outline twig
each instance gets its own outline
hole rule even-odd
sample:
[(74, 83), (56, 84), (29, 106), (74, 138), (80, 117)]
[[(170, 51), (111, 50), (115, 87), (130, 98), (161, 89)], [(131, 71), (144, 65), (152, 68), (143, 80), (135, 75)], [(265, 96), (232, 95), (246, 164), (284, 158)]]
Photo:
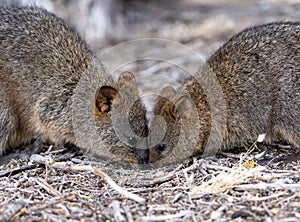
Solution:
[(17, 202), (9, 202), (2, 204), (1, 202), (0, 211), (0, 221), (12, 221), (24, 213), (24, 209), (27, 209), (23, 206), (25, 206), (25, 202), (21, 201)]
[(46, 190), (49, 194), (53, 196), (57, 196), (61, 195), (61, 193), (53, 188), (43, 179), (41, 178), (36, 178), (35, 181), (36, 183)]
[(158, 185), (171, 180), (171, 179), (175, 178), (176, 174), (180, 173), (181, 171), (184, 173), (188, 173), (186, 172), (192, 171), (200, 167), (205, 161), (206, 160), (201, 159), (199, 160), (195, 158), (193, 160), (193, 164), (190, 166), (184, 169), (180, 170), (182, 167), (182, 165), (178, 166), (178, 167), (168, 174), (162, 177), (156, 178), (152, 181), (151, 181), (146, 184), (139, 184), (139, 186), (146, 187), (151, 187), (155, 185)]
[(176, 173), (178, 173), (180, 168), (182, 168), (182, 166), (180, 166), (178, 167), (174, 170), (168, 174), (162, 177), (156, 178), (151, 181), (150, 181), (146, 184), (138, 184), (138, 186), (143, 187), (151, 187), (155, 185), (159, 185), (160, 184), (168, 181), (172, 179), (176, 176)]
[(236, 191), (237, 190), (241, 190), (243, 191), (248, 190), (246, 191), (252, 190), (256, 190), (258, 189), (262, 190), (266, 190), (271, 188), (292, 190), (296, 191), (299, 190), (300, 192), (300, 184), (291, 184), (267, 183), (260, 182), (259, 184), (244, 184), (235, 186)]
[(132, 214), (129, 206), (124, 206), (124, 210), (126, 217), (127, 221), (130, 222), (134, 222)]
[(9, 221), (14, 221), (19, 217), (25, 213), (26, 213), (26, 209), (27, 210), (24, 206), (23, 209), (22, 207), (20, 211), (19, 211), (14, 215), (12, 217)]
[(206, 162), (206, 160), (202, 159), (198, 159), (194, 157), (193, 160), (193, 164), (190, 166), (182, 170), (185, 174), (186, 173), (190, 171), (192, 171), (196, 169), (199, 169), (200, 168), (202, 164)]
[(111, 203), (113, 209), (115, 221), (117, 222), (121, 222), (126, 221), (125, 217), (122, 215), (120, 207), (120, 202), (115, 200)]
[(161, 221), (172, 220), (184, 217), (191, 217), (193, 213), (192, 211), (188, 210), (183, 210), (178, 213), (169, 215), (165, 215), (151, 216), (146, 216), (141, 218), (141, 221), (148, 222), (157, 221)]
[(118, 185), (104, 172), (97, 168), (90, 165), (75, 165), (71, 162), (56, 162), (51, 158), (41, 156), (36, 154), (31, 156), (31, 161), (36, 162), (50, 166), (54, 168), (78, 172), (91, 172), (99, 176), (116, 191), (121, 194), (130, 199), (134, 200), (139, 203), (145, 203), (145, 199), (135, 194), (129, 192)]
[(183, 194), (184, 193), (178, 193), (178, 195), (177, 193), (171, 201), (172, 205), (173, 204), (178, 201)]
[[(27, 165), (16, 168), (10, 170), (0, 171), (0, 177), (11, 176), (12, 176), (24, 171), (33, 169), (37, 168), (41, 168), (41, 166), (39, 166), (39, 164), (30, 164), (28, 165)], [(56, 158), (55, 157), (55, 161), (59, 161), (68, 160), (72, 158), (73, 157), (78, 155), (78, 152), (74, 152), (72, 153), (68, 153), (61, 155)], [(32, 154), (35, 155), (37, 154)], [(47, 175), (46, 176), (47, 178)]]
[(285, 191), (281, 191), (283, 192), (275, 193), (275, 194), (263, 197), (257, 197), (247, 198), (248, 200), (255, 201), (265, 201), (273, 198), (277, 198), (286, 194), (287, 192)]
[(11, 176), (19, 173), (23, 171), (30, 170), (38, 167), (38, 164), (30, 164), (32, 165), (28, 165), (12, 169), (13, 170), (9, 170), (1, 171), (0, 173), (0, 177)]

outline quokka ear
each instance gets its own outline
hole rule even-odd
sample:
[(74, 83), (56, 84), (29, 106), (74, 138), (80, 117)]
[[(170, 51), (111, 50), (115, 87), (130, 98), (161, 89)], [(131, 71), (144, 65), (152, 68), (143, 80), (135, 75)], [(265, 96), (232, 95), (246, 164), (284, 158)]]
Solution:
[(160, 92), (160, 93), (156, 100), (154, 112), (157, 113), (161, 110), (168, 100), (169, 101), (174, 95), (175, 97), (176, 92), (174, 88), (171, 86), (165, 86)]
[(134, 74), (130, 72), (126, 71), (122, 73), (121, 73), (118, 80), (118, 87), (129, 86), (137, 87), (136, 86), (136, 80)]
[(171, 109), (169, 110), (172, 117), (176, 120), (184, 119), (189, 120), (193, 118), (195, 110), (194, 110), (195, 108), (193, 102), (191, 98), (185, 95), (184, 95), (175, 100), (175, 102), (173, 102), (173, 105)]
[(99, 88), (97, 93), (96, 96), (96, 108), (97, 108), (99, 112), (104, 113), (111, 111), (113, 103), (113, 101), (118, 92), (116, 89), (110, 86), (103, 86)]
[(166, 86), (161, 90), (160, 95), (160, 97), (164, 97), (168, 99), (173, 98), (171, 97), (175, 96), (176, 92), (174, 88), (171, 86)]

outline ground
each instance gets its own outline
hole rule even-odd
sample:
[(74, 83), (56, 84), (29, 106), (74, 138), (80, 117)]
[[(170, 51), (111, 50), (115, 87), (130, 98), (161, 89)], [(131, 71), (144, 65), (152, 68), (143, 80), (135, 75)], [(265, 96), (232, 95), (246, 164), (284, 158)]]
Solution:
[[(0, 167), (0, 221), (173, 221), (300, 221), (300, 155), (298, 150), (285, 146), (269, 146), (259, 143), (250, 143), (241, 147), (233, 153), (222, 153), (205, 159), (195, 158), (180, 164), (152, 170), (135, 167), (125, 169), (121, 165), (93, 160), (77, 151), (66, 151), (60, 147), (55, 147), (44, 144), (39, 154), (23, 160), (13, 160), (6, 165)], [(180, 80), (187, 75), (192, 75), (199, 67), (199, 60), (206, 58), (234, 34), (249, 26), (274, 21), (299, 21), (300, 2), (296, 0), (277, 1), (273, 0), (249, 1), (195, 0), (173, 1), (165, 0), (161, 1), (129, 1), (125, 18), (126, 33), (121, 38), (116, 37), (104, 43), (92, 43), (93, 50), (98, 51), (105, 64), (116, 76), (123, 70), (135, 71), (141, 92), (151, 107), (151, 96), (158, 93), (162, 86), (167, 84), (180, 85)], [(124, 191), (116, 189), (111, 183), (111, 179), (124, 189), (138, 196), (124, 196)], [(141, 38), (157, 38), (154, 40), (135, 41), (121, 45), (116, 44)], [(251, 147), (255, 150), (249, 154), (246, 150)], [(192, 56), (192, 50), (199, 58)], [(54, 161), (43, 159), (52, 157)], [(173, 40), (172, 43), (161, 39)], [(110, 177), (104, 176), (103, 171)]]

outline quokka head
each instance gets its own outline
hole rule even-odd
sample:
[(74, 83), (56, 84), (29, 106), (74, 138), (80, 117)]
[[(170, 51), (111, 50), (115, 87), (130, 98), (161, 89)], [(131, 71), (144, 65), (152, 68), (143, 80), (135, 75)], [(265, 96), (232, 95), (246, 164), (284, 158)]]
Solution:
[(193, 155), (196, 146), (199, 130), (198, 117), (196, 107), (192, 99), (188, 95), (176, 93), (173, 87), (167, 85), (161, 92), (156, 101), (153, 111), (153, 116), (150, 121), (149, 146), (149, 163), (159, 166), (175, 163), (180, 161)]
[[(78, 146), (84, 146), (90, 154), (99, 157), (104, 157), (116, 161), (134, 163), (136, 164), (147, 163), (149, 159), (149, 151), (147, 148), (147, 143), (148, 129), (146, 115), (146, 110), (139, 95), (134, 75), (129, 72), (123, 72), (120, 76), (117, 82), (113, 83), (103, 84), (96, 92), (94, 103), (94, 120), (90, 121), (92, 124), (82, 121), (79, 124), (80, 132), (89, 132), (89, 126), (94, 124), (95, 129), (92, 136), (87, 140), (81, 136), (89, 133), (81, 133), (76, 137), (81, 137), (78, 141), (88, 141), (89, 144), (83, 144)], [(88, 125), (87, 129), (80, 125)]]

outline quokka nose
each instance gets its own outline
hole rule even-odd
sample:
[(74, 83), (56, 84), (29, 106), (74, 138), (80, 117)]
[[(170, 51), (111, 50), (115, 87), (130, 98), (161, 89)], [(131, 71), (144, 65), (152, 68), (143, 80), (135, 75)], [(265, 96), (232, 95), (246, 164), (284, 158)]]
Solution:
[(147, 147), (146, 149), (140, 148), (135, 148), (135, 150), (134, 150), (136, 155), (139, 157), (139, 162), (142, 164), (148, 164), (149, 162), (149, 150)]

